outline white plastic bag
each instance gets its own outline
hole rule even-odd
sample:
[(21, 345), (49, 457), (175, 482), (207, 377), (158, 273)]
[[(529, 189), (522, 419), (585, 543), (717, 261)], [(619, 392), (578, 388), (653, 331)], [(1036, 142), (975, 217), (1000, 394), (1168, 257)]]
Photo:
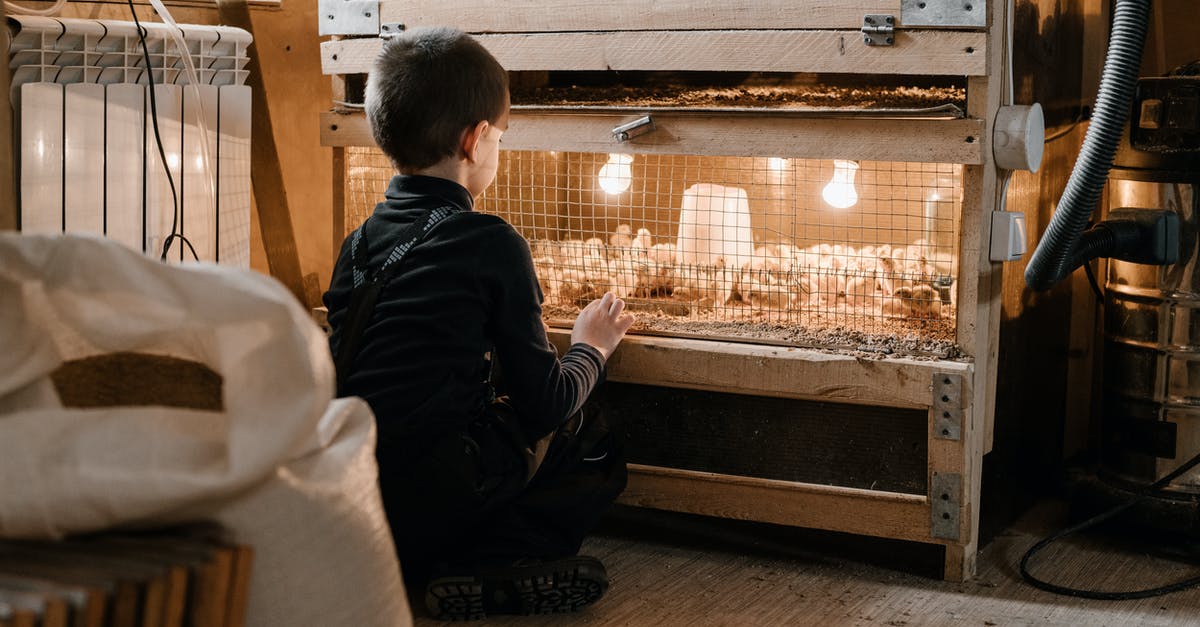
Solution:
[[(256, 273), (204, 264), (171, 267), (96, 237), (0, 234), (0, 482), (0, 538), (51, 538), (121, 526), (148, 526), (201, 519), (218, 520), (256, 551), (247, 618), (253, 625), (411, 625), (411, 617), (376, 483), (373, 416), (361, 399), (333, 400), (334, 374), (325, 337), (282, 284)], [(201, 362), (223, 377), (223, 412), (165, 407), (65, 408), (48, 377), (64, 361), (128, 350)]]

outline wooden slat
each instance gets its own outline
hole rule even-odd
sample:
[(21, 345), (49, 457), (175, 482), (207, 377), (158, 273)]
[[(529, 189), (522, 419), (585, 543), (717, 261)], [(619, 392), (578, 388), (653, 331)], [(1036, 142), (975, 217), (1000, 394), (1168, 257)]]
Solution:
[[(983, 158), (977, 139), (983, 131), (983, 121), (971, 119), (951, 120), (912, 119), (806, 118), (766, 113), (739, 121), (728, 116), (712, 116), (678, 113), (652, 113), (657, 130), (624, 143), (615, 142), (610, 129), (633, 119), (638, 115), (604, 114), (566, 114), (513, 110), (502, 148), (509, 150), (554, 150), (585, 152), (619, 152), (637, 154), (665, 154), (860, 159), (910, 162), (979, 164)], [(371, 146), (375, 145), (363, 113), (322, 113), (321, 142), (327, 146)]]
[[(0, 50), (5, 51), (5, 62), (0, 64), (0, 135), (0, 188), (0, 230), (15, 230), (17, 226), (17, 218), (15, 164), (15, 145), (13, 139), (14, 130), (13, 125), (12, 110), (9, 99), (10, 89), (10, 73), (7, 61), (9, 34), (8, 27), (0, 28)], [(0, 25), (6, 24), (5, 9), (0, 1)]]
[[(985, 33), (949, 31), (897, 31), (895, 46), (879, 47), (865, 45), (858, 31), (775, 31), (725, 30), (717, 31), (658, 31), (480, 35), (476, 38), (510, 71), (550, 70), (573, 71), (733, 71), (861, 73), (915, 75), (982, 75), (985, 71)], [(379, 38), (328, 41), (322, 44), (322, 69), (327, 74), (368, 73), (380, 47)]]
[[(265, 86), (258, 57), (258, 47), (261, 43), (257, 42), (250, 46), (249, 62), (245, 68), (249, 73), (247, 83), (252, 89), (252, 183), (270, 274), (279, 280), (303, 303), (310, 307), (317, 303), (310, 301), (301, 271), (297, 245), (270, 114)], [(220, 16), (223, 23), (238, 27), (255, 34), (245, 0), (217, 0)]]
[(829, 530), (891, 538), (934, 543), (943, 543), (930, 536), (929, 506), (927, 497), (858, 489), (743, 477), (630, 464), (629, 485), (619, 498), (619, 502), (635, 506)]
[(451, 24), (468, 32), (476, 33), (653, 30), (701, 30), (716, 27), (742, 29), (789, 29), (860, 28), (865, 14), (889, 14), (900, 18), (900, 0), (742, 0), (698, 3), (694, 0), (605, 0), (569, 0), (550, 3), (545, 0), (461, 0), (451, 3), (440, 0), (380, 0), (381, 23), (398, 22), (410, 27)]
[[(907, 359), (900, 358), (871, 360), (805, 349), (689, 339), (628, 335), (607, 363), (607, 378), (612, 381), (691, 389), (896, 407), (927, 408), (932, 405), (931, 385), (933, 372), (960, 373), (969, 377), (971, 365), (963, 362)], [(570, 345), (570, 331), (553, 327), (548, 334), (561, 353)]]
[[(963, 501), (960, 508), (962, 538), (958, 544), (947, 548), (945, 571), (946, 579), (961, 580), (974, 576), (979, 524), (982, 458), (991, 441), (995, 410), (996, 370), (1002, 289), (1000, 264), (990, 261), (991, 214), (1000, 207), (1000, 188), (991, 149), (992, 120), (1002, 103), (1002, 95), (1006, 90), (1002, 71), (1003, 29), (994, 28), (986, 34), (990, 45), (987, 55), (990, 75), (968, 78), (968, 115), (988, 122), (980, 137), (985, 159), (983, 165), (965, 167), (963, 177), (964, 196), (960, 256), (960, 293), (958, 303), (958, 343), (974, 360), (974, 384), (970, 391), (964, 391), (965, 418), (961, 463), (957, 464), (962, 480)], [(994, 2), (988, 5), (990, 24), (1005, 24), (1005, 3)]]

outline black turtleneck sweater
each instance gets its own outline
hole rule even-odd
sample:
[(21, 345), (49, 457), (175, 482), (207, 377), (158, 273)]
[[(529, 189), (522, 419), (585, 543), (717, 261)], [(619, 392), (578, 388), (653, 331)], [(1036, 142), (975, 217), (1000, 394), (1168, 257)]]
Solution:
[[(488, 355), (494, 350), (503, 368), (506, 390), (528, 436), (546, 435), (578, 410), (602, 375), (603, 358), (595, 348), (581, 343), (573, 345), (560, 359), (547, 337), (541, 310), (542, 297), (527, 241), (500, 217), (474, 212), (471, 194), (459, 184), (442, 178), (400, 175), (393, 178), (384, 197), (365, 226), (370, 270), (380, 267), (404, 227), (431, 209), (450, 205), (460, 210), (441, 222), (405, 256), (395, 277), (382, 290), (343, 393), (364, 397), (376, 414), (382, 456), (385, 441), (403, 442), (416, 433), (430, 434), (460, 428), (483, 411), (491, 396)], [(324, 299), (332, 332), (329, 344), (336, 356), (352, 288), (352, 262), (348, 237), (339, 255)]]

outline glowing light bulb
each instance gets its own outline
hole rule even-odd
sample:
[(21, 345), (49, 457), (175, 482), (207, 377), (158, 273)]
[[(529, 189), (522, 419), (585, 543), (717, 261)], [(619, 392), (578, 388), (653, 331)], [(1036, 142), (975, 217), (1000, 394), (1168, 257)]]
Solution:
[(632, 155), (620, 154), (610, 154), (607, 163), (600, 169), (598, 177), (600, 187), (608, 194), (619, 194), (629, 189), (632, 181), (632, 171), (631, 166), (633, 159)]
[(834, 160), (834, 174), (832, 179), (823, 189), (822, 196), (825, 202), (834, 208), (845, 209), (855, 205), (858, 201), (858, 196), (854, 184), (855, 175), (859, 167), (857, 162), (844, 160)]
[(181, 162), (179, 153), (169, 152), (168, 151), (167, 155), (167, 163), (169, 168), (174, 170), (178, 168)]

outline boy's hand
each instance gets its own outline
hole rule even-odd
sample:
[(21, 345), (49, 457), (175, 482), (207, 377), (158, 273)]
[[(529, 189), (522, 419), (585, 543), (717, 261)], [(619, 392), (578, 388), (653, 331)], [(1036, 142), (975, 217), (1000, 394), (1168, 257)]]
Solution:
[(592, 301), (581, 311), (576, 320), (571, 335), (571, 343), (585, 343), (597, 349), (606, 361), (635, 320), (631, 314), (624, 312), (625, 303), (611, 292), (607, 292), (599, 299)]

